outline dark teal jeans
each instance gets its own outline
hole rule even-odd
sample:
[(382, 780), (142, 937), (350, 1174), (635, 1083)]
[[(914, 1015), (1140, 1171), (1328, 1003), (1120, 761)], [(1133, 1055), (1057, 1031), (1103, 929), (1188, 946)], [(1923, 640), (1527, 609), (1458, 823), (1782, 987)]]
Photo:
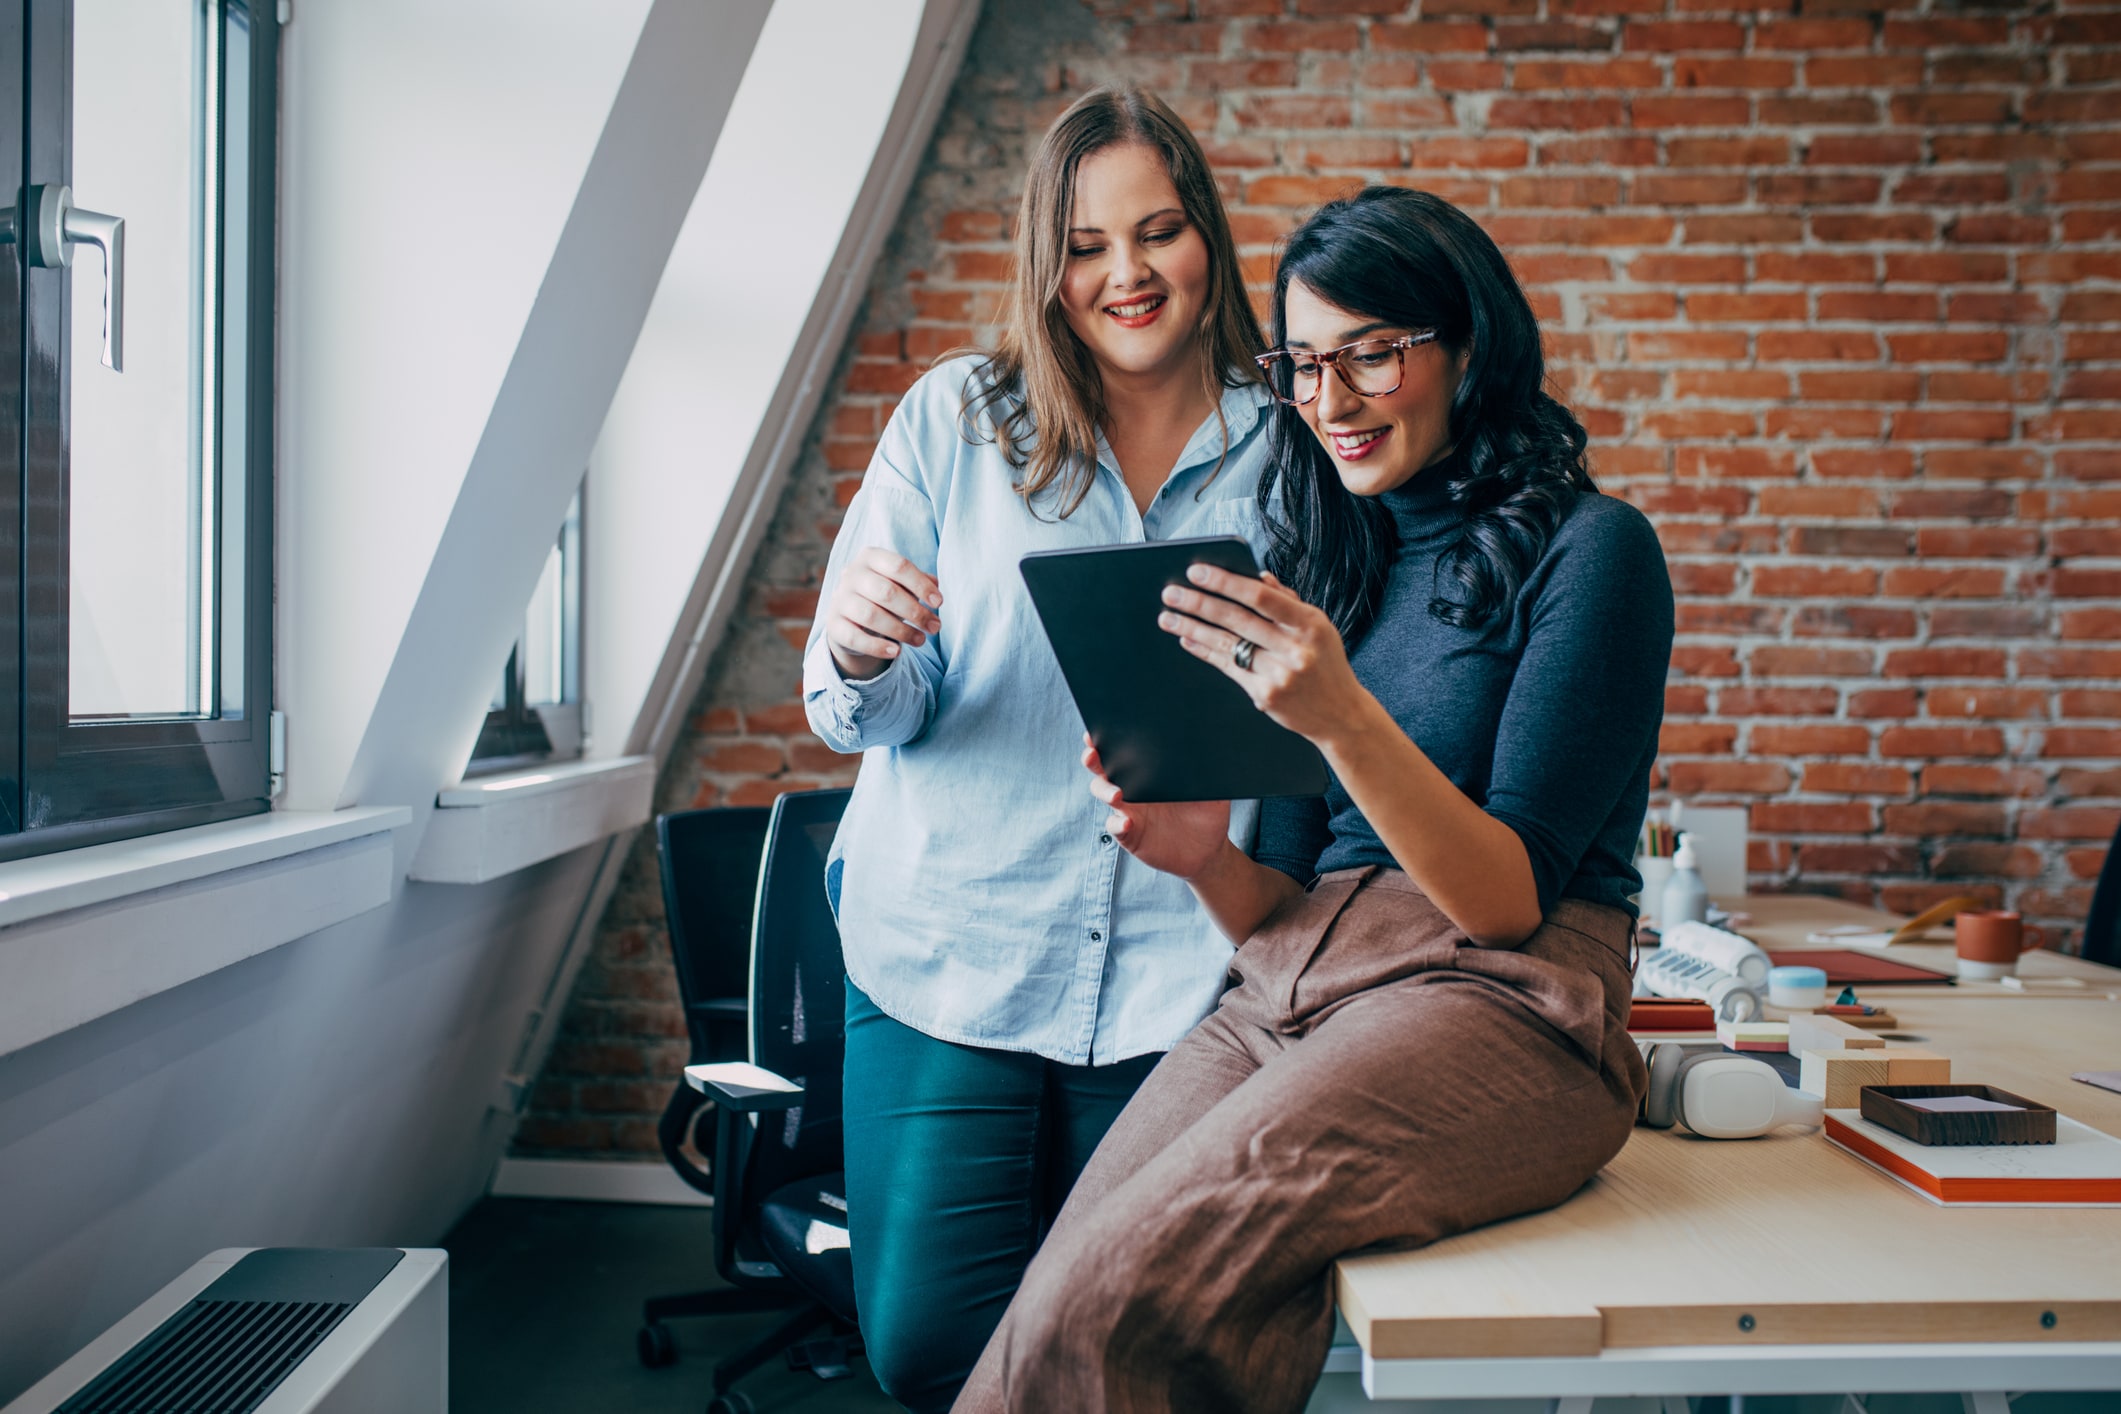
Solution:
[(857, 1304), (867, 1356), (884, 1390), (917, 1414), (947, 1410), (1002, 1316), (1045, 1230), (1098, 1143), (1160, 1056), (1143, 1056), (1108, 1066), (1070, 1066), (1034, 1055), (938, 1041), (887, 1016), (850, 981), (847, 992), (844, 1111), (847, 1196)]

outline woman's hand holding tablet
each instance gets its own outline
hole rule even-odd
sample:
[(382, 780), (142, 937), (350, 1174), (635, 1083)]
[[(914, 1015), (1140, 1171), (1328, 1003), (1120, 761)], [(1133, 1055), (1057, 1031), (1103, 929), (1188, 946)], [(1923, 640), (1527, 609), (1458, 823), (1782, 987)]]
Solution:
[(1125, 799), (1120, 788), (1110, 780), (1091, 737), (1086, 732), (1083, 765), (1092, 773), (1092, 794), (1111, 809), (1106, 828), (1117, 843), (1151, 867), (1179, 878), (1191, 879), (1207, 868), (1228, 843), (1230, 801), (1207, 801), (1138, 805)]
[(1374, 700), (1355, 678), (1339, 633), (1326, 613), (1302, 601), (1268, 572), (1255, 579), (1205, 563), (1189, 566), (1186, 577), (1194, 587), (1166, 586), (1158, 626), (1177, 637), (1189, 653), (1216, 668), (1243, 689), (1259, 709), (1281, 725), (1317, 743), (1356, 721)]
[(1324, 759), (1314, 745), (1260, 711), (1244, 690), (1157, 626), (1167, 589), (1186, 586), (1188, 573), (1211, 567), (1231, 582), (1258, 586), (1256, 564), (1247, 542), (1235, 537), (1210, 537), (1033, 553), (1020, 560), (1021, 572), (1069, 688), (1101, 758), (1102, 770), (1136, 802), (1193, 802), (1320, 794), (1328, 784)]

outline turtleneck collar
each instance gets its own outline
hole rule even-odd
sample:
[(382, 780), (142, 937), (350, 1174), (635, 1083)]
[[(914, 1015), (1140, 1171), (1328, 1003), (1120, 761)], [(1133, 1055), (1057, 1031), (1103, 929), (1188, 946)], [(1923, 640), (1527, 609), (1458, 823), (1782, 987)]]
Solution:
[(1378, 499), (1392, 515), (1402, 547), (1412, 548), (1436, 541), (1457, 530), (1463, 516), (1450, 499), (1449, 486), (1452, 479), (1461, 474), (1462, 462), (1460, 455), (1455, 452), (1442, 460), (1427, 466), (1401, 486), (1381, 494)]

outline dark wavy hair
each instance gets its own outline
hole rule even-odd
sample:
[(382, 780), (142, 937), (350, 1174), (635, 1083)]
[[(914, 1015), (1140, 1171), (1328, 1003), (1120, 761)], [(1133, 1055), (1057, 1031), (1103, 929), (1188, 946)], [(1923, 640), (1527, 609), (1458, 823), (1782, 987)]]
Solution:
[[(1477, 629), (1508, 613), (1523, 582), (1578, 494), (1596, 490), (1585, 462), (1587, 434), (1576, 418), (1545, 391), (1539, 328), (1527, 299), (1495, 243), (1469, 216), (1441, 198), (1419, 191), (1374, 186), (1323, 207), (1288, 238), (1273, 288), (1271, 327), (1275, 347), (1285, 343), (1287, 290), (1298, 281), (1332, 305), (1394, 326), (1438, 330), (1440, 345), (1467, 363), (1448, 415), (1453, 454), (1433, 469), (1447, 473), (1450, 499), (1464, 514), (1463, 530), (1442, 552), (1429, 613), (1446, 623)], [(1279, 495), (1281, 515), (1270, 517), (1269, 569), (1303, 598), (1326, 611), (1350, 645), (1362, 638), (1376, 616), (1398, 540), (1387, 507), (1349, 491), (1298, 409), (1277, 403), (1261, 500), (1267, 506)]]

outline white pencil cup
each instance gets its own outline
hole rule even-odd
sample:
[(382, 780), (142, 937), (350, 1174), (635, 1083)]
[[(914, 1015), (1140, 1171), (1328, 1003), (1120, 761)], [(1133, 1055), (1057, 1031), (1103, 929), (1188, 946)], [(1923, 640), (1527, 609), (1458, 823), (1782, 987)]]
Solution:
[(1673, 871), (1673, 859), (1669, 856), (1638, 856), (1633, 862), (1642, 879), (1642, 890), (1639, 896), (1639, 905), (1643, 914), (1652, 921), (1656, 920), (1665, 886)]

